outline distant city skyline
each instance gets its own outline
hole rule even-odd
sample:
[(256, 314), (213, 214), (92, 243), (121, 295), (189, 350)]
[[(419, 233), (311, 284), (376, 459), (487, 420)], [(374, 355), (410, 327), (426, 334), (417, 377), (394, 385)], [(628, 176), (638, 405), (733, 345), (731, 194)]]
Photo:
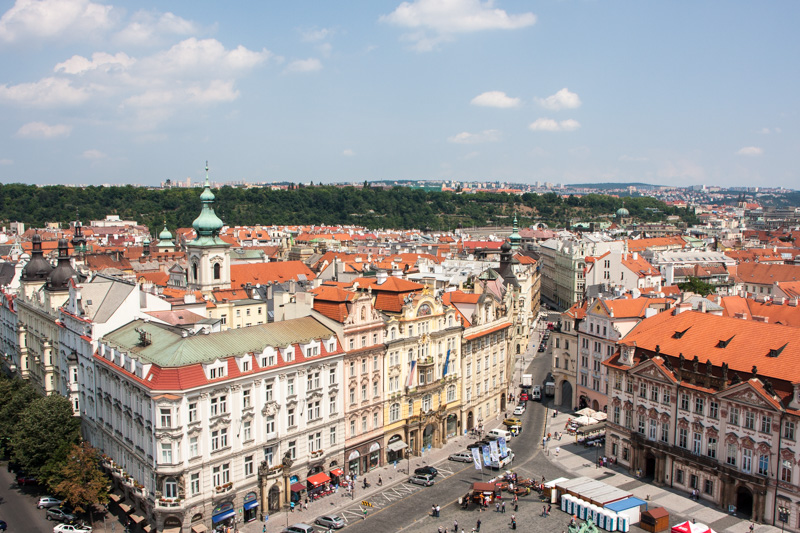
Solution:
[(337, 3), (228, 3), (177, 1), (165, 3), (74, 0), (0, 0), (0, 181), (45, 184), (157, 184), (202, 180), (207, 159), (214, 182), (355, 182), (387, 180), (442, 180), (564, 184), (634, 182), (680, 186), (763, 187), (797, 188), (800, 157), (800, 134), (797, 127), (800, 72), (795, 65), (797, 2), (607, 3), (590, 0), (529, 2), (517, 0), (423, 0)]

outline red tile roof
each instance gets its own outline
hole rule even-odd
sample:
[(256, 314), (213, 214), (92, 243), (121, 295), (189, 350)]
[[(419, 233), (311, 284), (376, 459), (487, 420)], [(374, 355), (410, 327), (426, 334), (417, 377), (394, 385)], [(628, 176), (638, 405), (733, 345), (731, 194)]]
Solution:
[(291, 280), (297, 281), (300, 275), (304, 275), (307, 280), (312, 281), (316, 276), (302, 261), (283, 261), (281, 262), (258, 263), (252, 264), (237, 264), (231, 265), (231, 282), (232, 286), (240, 287), (250, 283), (253, 285), (271, 283), (279, 283)]
[(776, 282), (800, 281), (800, 266), (779, 264), (763, 263), (742, 263), (737, 266), (736, 280), (741, 283), (748, 283), (762, 285), (771, 285)]

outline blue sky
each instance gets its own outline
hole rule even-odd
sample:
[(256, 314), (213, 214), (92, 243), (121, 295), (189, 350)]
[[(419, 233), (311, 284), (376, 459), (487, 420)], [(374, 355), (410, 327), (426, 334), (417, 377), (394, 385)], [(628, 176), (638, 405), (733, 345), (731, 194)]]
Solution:
[(164, 180), (201, 179), (205, 160), (209, 160), (213, 180), (337, 182), (391, 179), (443, 179), (565, 183), (631, 181), (678, 185), (769, 186), (797, 187), (800, 164), (799, 102), (800, 2), (547, 0), (538, 2), (506, 0), (319, 1), (275, 2), (19, 0), (0, 4), (0, 182), (92, 184), (113, 183), (157, 184)]

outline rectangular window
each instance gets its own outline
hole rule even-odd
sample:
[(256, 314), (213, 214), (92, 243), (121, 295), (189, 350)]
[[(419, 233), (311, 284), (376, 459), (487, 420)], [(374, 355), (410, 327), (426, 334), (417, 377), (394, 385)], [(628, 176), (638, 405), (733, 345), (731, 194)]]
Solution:
[(719, 417), (719, 404), (717, 401), (711, 400), (709, 403), (709, 417), (714, 419), (718, 419)]
[(659, 398), (659, 387), (654, 385), (653, 384), (651, 391), (650, 397), (651, 401), (657, 402)]
[(254, 473), (254, 469), (253, 456), (252, 455), (248, 456), (245, 456), (244, 461), (244, 477), (251, 477)]
[(783, 432), (783, 437), (789, 440), (795, 440), (795, 423), (791, 421), (784, 421)]
[(350, 420), (350, 436), (352, 437), (356, 436), (356, 423), (354, 419), (352, 420)]
[(211, 451), (215, 451), (219, 449), (220, 448), (219, 431), (220, 430), (215, 430), (211, 432)]
[(657, 438), (657, 429), (658, 425), (656, 420), (650, 419), (649, 422), (649, 439), (652, 440), (656, 440)]
[(296, 442), (297, 441), (293, 440), (288, 442), (287, 449), (287, 454), (288, 452), (290, 458), (294, 460), (295, 458), (296, 460)]
[(367, 420), (368, 420), (366, 415), (363, 415), (361, 419), (362, 431), (362, 433), (366, 433), (368, 430), (368, 424)]
[(685, 428), (679, 428), (678, 442), (678, 446), (682, 448), (688, 448), (688, 430)]
[(751, 411), (746, 411), (744, 418), (744, 429), (755, 430), (755, 414)]
[(335, 385), (336, 383), (336, 370), (337, 369), (333, 368), (329, 370), (329, 385)]
[(249, 390), (243, 390), (242, 393), (242, 404), (244, 409), (250, 408), (251, 404), (251, 397), (250, 395), (251, 391)]
[(706, 479), (704, 483), (704, 492), (709, 495), (713, 495), (713, 481), (709, 479)]
[(222, 480), (223, 484), (226, 483), (230, 482), (230, 463), (226, 463), (222, 465)]
[(336, 443), (336, 435), (337, 431), (335, 426), (330, 428), (330, 430), (329, 441), (331, 445), (335, 445)]
[(172, 464), (172, 443), (161, 443), (161, 463), (166, 464)]
[(195, 422), (198, 420), (197, 409), (197, 404), (196, 402), (192, 402), (188, 404), (188, 415), (189, 421), (190, 423)]
[(758, 460), (758, 474), (763, 476), (767, 476), (769, 472), (769, 454), (760, 454)]
[(273, 401), (273, 387), (272, 383), (270, 383), (265, 385), (265, 402), (269, 402)]
[(309, 421), (316, 420), (321, 417), (320, 406), (320, 401), (319, 400), (308, 403), (307, 412), (307, 416)]
[(752, 450), (743, 447), (742, 452), (742, 459), (741, 470), (746, 473), (750, 473), (752, 469)]
[(694, 489), (698, 489), (698, 483), (699, 479), (697, 475), (693, 474), (690, 477), (690, 487)]
[(272, 466), (273, 465), (274, 453), (274, 447), (270, 446), (264, 448), (264, 458), (268, 466)]
[(669, 441), (669, 422), (662, 422), (661, 427), (661, 435), (660, 440), (663, 442), (668, 443)]
[(629, 429), (633, 428), (632, 427), (632, 411), (626, 408), (625, 413), (625, 427)]
[(792, 477), (793, 479), (792, 470), (792, 461), (783, 459), (781, 462), (781, 480), (787, 483), (792, 483)]
[(708, 439), (707, 452), (707, 456), (711, 458), (716, 458), (717, 454), (717, 439), (713, 437), (709, 437)]
[(160, 422), (162, 428), (168, 428), (172, 427), (171, 416), (171, 409), (167, 408), (160, 408)]
[(192, 473), (190, 479), (190, 491), (191, 495), (196, 495), (200, 493), (200, 473)]
[(729, 418), (728, 422), (729, 424), (738, 426), (739, 424), (739, 408), (737, 407), (731, 407), (729, 413)]
[(671, 402), (671, 391), (667, 388), (665, 388), (663, 392), (662, 399), (662, 403), (666, 404), (670, 404)]
[(694, 432), (696, 433), (693, 433), (693, 445), (692, 452), (697, 455), (701, 454), (701, 449), (702, 435), (699, 433)]
[(271, 438), (275, 432), (275, 415), (268, 415), (266, 418), (266, 423), (265, 427), (266, 433), (267, 438)]
[(199, 440), (197, 436), (189, 437), (189, 458), (197, 457), (199, 454)]
[(696, 397), (698, 398), (695, 398), (695, 413), (703, 415), (704, 411), (704, 398), (700, 397)]
[(727, 447), (726, 459), (726, 463), (732, 466), (736, 466), (737, 460), (737, 446), (734, 444), (728, 444)]
[(295, 394), (295, 389), (294, 378), (288, 378), (287, 381), (287, 396), (294, 396)]
[(620, 423), (620, 406), (614, 406), (613, 409), (613, 415), (612, 420), (614, 424), (619, 425)]
[(321, 431), (316, 433), (308, 435), (308, 440), (309, 452), (315, 452), (322, 449), (321, 446)]
[(641, 434), (645, 434), (645, 416), (643, 415), (639, 415), (638, 418), (638, 432)]
[(329, 414), (334, 415), (337, 411), (337, 401), (335, 396), (329, 398)]
[(646, 399), (647, 397), (647, 393), (648, 387), (646, 383), (642, 382), (639, 386), (639, 396)]
[(761, 419), (761, 432), (764, 433), (771, 433), (772, 428), (771, 417), (767, 416), (762, 416)]
[(243, 440), (246, 442), (251, 440), (252, 438), (251, 422), (252, 421), (248, 420), (243, 422)]
[(295, 412), (294, 408), (289, 408), (291, 409), (287, 409), (287, 426), (290, 427), (294, 427), (295, 425)]
[(681, 396), (680, 405), (680, 409), (688, 411), (689, 409), (689, 395), (685, 393), (682, 393)]
[(676, 482), (679, 484), (684, 484), (684, 471), (681, 469), (677, 469), (675, 475)]

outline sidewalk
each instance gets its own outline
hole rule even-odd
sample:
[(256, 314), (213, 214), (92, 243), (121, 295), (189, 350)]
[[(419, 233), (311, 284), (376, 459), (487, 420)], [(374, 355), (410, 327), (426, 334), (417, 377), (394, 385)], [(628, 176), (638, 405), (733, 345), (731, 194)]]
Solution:
[[(688, 493), (680, 489), (658, 486), (644, 482), (628, 473), (626, 468), (615, 465), (613, 467), (597, 468), (596, 454), (601, 456), (605, 453), (603, 448), (586, 447), (576, 443), (573, 435), (564, 434), (561, 441), (551, 440), (545, 448), (546, 457), (553, 463), (571, 474), (570, 478), (584, 476), (601, 480), (610, 485), (621, 488), (640, 498), (648, 501), (648, 508), (663, 507), (670, 512), (670, 524), (674, 525), (692, 519), (705, 524), (718, 532), (749, 533), (750, 521), (728, 515), (708, 502), (691, 500)], [(549, 432), (562, 431), (568, 418), (575, 416), (570, 413), (559, 413), (556, 417), (552, 417), (553, 409), (548, 409), (549, 414), (545, 433)], [(780, 527), (755, 523), (754, 533), (772, 533), (780, 531)], [(633, 527), (631, 531), (639, 531), (639, 527)], [(556, 447), (561, 448), (556, 456)]]

